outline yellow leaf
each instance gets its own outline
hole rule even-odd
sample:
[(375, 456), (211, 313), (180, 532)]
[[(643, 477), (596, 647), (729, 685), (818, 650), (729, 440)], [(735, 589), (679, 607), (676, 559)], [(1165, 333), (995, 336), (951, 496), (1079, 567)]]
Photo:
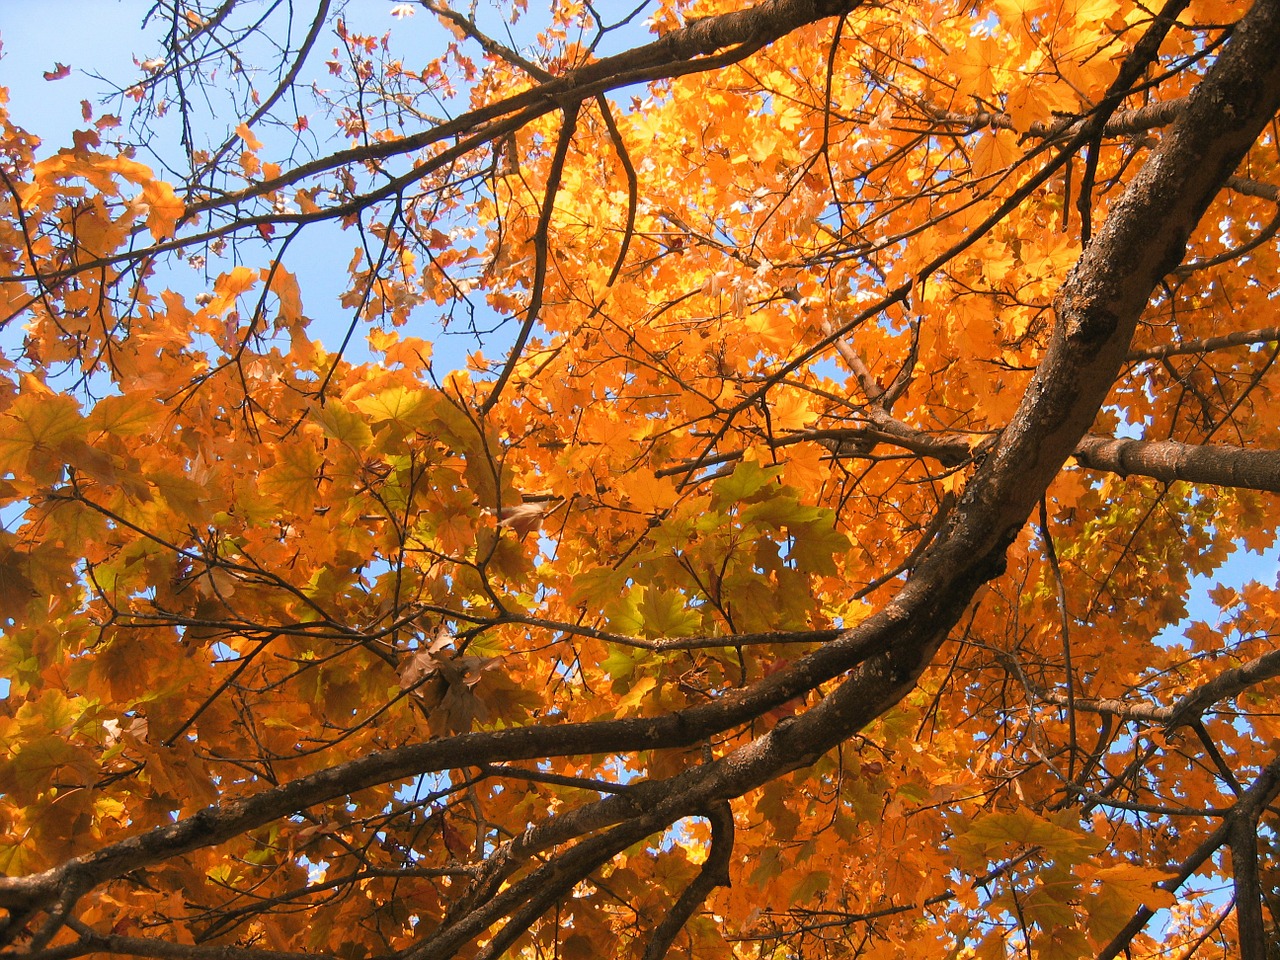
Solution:
[(302, 323), (304, 319), (302, 311), (301, 292), (296, 275), (278, 265), (270, 275), (270, 289), (278, 298), (278, 313), (276, 321), (276, 329), (290, 328)]
[(992, 128), (982, 132), (972, 158), (973, 170), (975, 177), (983, 178), (1002, 172), (1012, 166), (1021, 155), (1017, 141), (1017, 134), (1007, 130)]
[(426, 399), (426, 393), (421, 390), (403, 386), (396, 386), (372, 396), (363, 398), (355, 401), (355, 406), (369, 417), (375, 423), (387, 421), (402, 422), (420, 408)]
[(1175, 876), (1173, 872), (1134, 864), (1123, 863), (1112, 866), (1095, 869), (1083, 865), (1077, 868), (1076, 873), (1088, 878), (1122, 900), (1128, 908), (1135, 908), (1140, 905), (1153, 909), (1163, 909), (1171, 906), (1177, 901), (1173, 894), (1163, 889), (1159, 885)]
[(104, 432), (119, 436), (138, 436), (154, 430), (159, 420), (164, 414), (164, 407), (151, 397), (143, 393), (132, 393), (121, 396), (108, 396), (100, 400), (84, 420), (88, 432)]
[(0, 530), (0, 625), (10, 618), (18, 619), (37, 594), (33, 581), (28, 575), (32, 560), (29, 555), (13, 549), (14, 536), (6, 531)]
[(632, 682), (627, 692), (618, 702), (618, 710), (620, 714), (638, 706), (647, 698), (656, 685), (655, 677), (649, 675), (639, 677)]
[(777, 396), (770, 413), (770, 418), (773, 428), (780, 431), (799, 431), (810, 425), (819, 417), (813, 409), (806, 394), (796, 390), (782, 390)]
[(674, 483), (670, 478), (661, 478), (644, 469), (639, 469), (625, 476), (618, 489), (630, 502), (631, 506), (643, 513), (650, 514), (666, 509), (674, 504), (678, 496)]
[(372, 432), (366, 419), (341, 400), (330, 399), (322, 406), (315, 406), (312, 410), (312, 418), (320, 424), (326, 436), (339, 440), (354, 450), (361, 451), (372, 441)]

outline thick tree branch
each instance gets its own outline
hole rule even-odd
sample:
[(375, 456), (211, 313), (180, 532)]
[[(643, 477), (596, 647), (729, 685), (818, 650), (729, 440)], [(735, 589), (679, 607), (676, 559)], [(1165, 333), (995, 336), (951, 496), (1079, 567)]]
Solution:
[(1079, 464), (1090, 469), (1103, 470), (1122, 475), (1140, 475), (1169, 482), (1177, 481), (1274, 492), (1280, 492), (1280, 451), (1251, 449), (1224, 445), (1197, 445), (1166, 441), (1143, 441), (1090, 435), (1081, 440), (1072, 454)]
[(1240, 960), (1268, 960), (1268, 947), (1262, 910), (1262, 887), (1259, 870), (1258, 853), (1257, 819), (1261, 812), (1260, 808), (1250, 811), (1251, 816), (1241, 815), (1234, 817), (1228, 841), (1231, 853), (1231, 867), (1237, 923), (1237, 944), (1240, 951)]
[[(1186, 444), (1173, 441), (1147, 441), (1090, 434), (1083, 437), (1071, 455), (1081, 467), (1128, 476), (1143, 476), (1170, 482), (1177, 481), (1280, 493), (1280, 452), (1221, 444)], [(888, 415), (874, 419), (875, 426), (808, 429), (774, 439), (769, 446), (779, 448), (802, 442), (822, 442), (837, 457), (865, 455), (873, 443), (890, 445), (933, 459), (946, 466), (958, 466), (982, 451), (986, 439), (976, 435), (936, 434), (914, 428)], [(746, 452), (739, 449), (703, 459), (700, 466), (739, 460)], [(689, 461), (656, 471), (657, 476), (675, 475), (689, 470)]]
[[(160, 960), (296, 960), (297, 955), (290, 952), (230, 945), (184, 944), (158, 938), (129, 936), (114, 934), (102, 934), (77, 921), (72, 921), (67, 924), (78, 933), (79, 939), (71, 943), (51, 948), (40, 953), (45, 960), (67, 960), (93, 953), (116, 954)], [(334, 955), (321, 952), (310, 954), (316, 960), (335, 960)]]
[[(1166, 137), (1117, 202), (1056, 298), (1058, 321), (1046, 358), (1038, 369), (1015, 416), (973, 478), (955, 512), (951, 528), (892, 602), (841, 639), (864, 638), (868, 649), (882, 649), (859, 665), (835, 691), (806, 713), (778, 724), (769, 734), (713, 764), (692, 770), (661, 785), (660, 797), (641, 787), (623, 797), (610, 797), (593, 804), (602, 824), (641, 809), (675, 810), (741, 794), (775, 776), (810, 763), (900, 700), (912, 687), (980, 585), (1003, 570), (1004, 552), (1095, 416), (1126, 357), (1132, 333), (1155, 285), (1183, 259), (1186, 243), (1213, 198), (1280, 106), (1280, 3), (1264, 0), (1250, 10)], [(1144, 42), (1159, 43), (1170, 24), (1168, 9)]]
[[(1171, 124), (1185, 105), (1185, 98), (1179, 98), (1166, 101), (1156, 101), (1137, 108), (1114, 113), (1103, 127), (1102, 135), (1107, 138), (1130, 136)], [(970, 131), (980, 130), (987, 127), (1019, 132), (1016, 124), (1010, 114), (986, 111), (971, 113), (929, 110), (928, 105), (924, 105), (932, 121)], [(1088, 121), (1067, 118), (1054, 122), (1034, 122), (1025, 132), (1024, 136), (1049, 141), (1066, 141), (1077, 135)]]

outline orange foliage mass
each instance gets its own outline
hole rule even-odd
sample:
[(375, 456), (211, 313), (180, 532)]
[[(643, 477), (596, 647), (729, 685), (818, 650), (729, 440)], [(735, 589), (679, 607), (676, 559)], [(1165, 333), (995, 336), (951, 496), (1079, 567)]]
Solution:
[[(93, 953), (191, 958), (585, 956), (1035, 958), (1273, 955), (1280, 905), (1276, 865), (1280, 601), (1273, 575), (1216, 590), (1190, 623), (1193, 576), (1212, 576), (1233, 553), (1273, 548), (1280, 478), (1276, 358), (1278, 4), (1095, 2), (1068, 0), (864, 4), (831, 0), (645, 4), (658, 41), (614, 56), (595, 53), (596, 7), (560, 1), (524, 53), (458, 10), (423, 1), (455, 38), (437, 61), (392, 61), (385, 41), (338, 26), (328, 81), (360, 95), (319, 91), (349, 143), (308, 163), (264, 129), (259, 96), (170, 182), (93, 131), (38, 159), (32, 139), (0, 113), (0, 302), (10, 334), (0, 358), (0, 807), (0, 937), (13, 955), (52, 960)], [(314, 302), (290, 243), (324, 220), (351, 232), (348, 286), (337, 303)], [(311, 317), (342, 310), (370, 359), (319, 339)], [(232, 29), (208, 10), (179, 17), (185, 44)], [(130, 94), (145, 108), (173, 76), (162, 61)], [(452, 370), (445, 334), (471, 325), (475, 353)], [(288, 99), (279, 127), (302, 137), (319, 124)], [(207, 291), (192, 296), (183, 262), (206, 270)]]

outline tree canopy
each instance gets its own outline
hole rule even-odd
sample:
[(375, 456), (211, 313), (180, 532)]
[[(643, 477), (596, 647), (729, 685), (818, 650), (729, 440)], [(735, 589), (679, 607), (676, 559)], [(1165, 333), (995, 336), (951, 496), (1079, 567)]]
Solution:
[[(1280, 598), (1275, 581), (1220, 586), (1189, 609), (1194, 583), (1238, 551), (1271, 548), (1280, 522), (1280, 246), (1280, 0), (939, 0), (663, 0), (397, 4), (389, 35), (361, 35), (332, 0), (157, 0), (131, 78), (65, 144), (39, 143), (0, 108), (0, 671), (0, 941), (10, 957), (64, 960), (86, 955), (197, 960), (533, 958), (1275, 958), (1280, 916)], [(410, 16), (433, 25), (439, 48), (403, 51), (395, 42)], [(64, 65), (17, 82), (57, 98)], [(308, 293), (335, 252), (343, 291)]]

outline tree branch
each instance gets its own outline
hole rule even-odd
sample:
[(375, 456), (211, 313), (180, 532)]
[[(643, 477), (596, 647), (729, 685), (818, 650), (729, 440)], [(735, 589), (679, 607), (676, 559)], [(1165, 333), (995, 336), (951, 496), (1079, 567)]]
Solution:
[[(1224, 671), (1209, 681), (1186, 694), (1171, 706), (1161, 706), (1150, 703), (1139, 703), (1118, 699), (1075, 699), (1075, 708), (1080, 711), (1111, 716), (1126, 720), (1161, 726), (1170, 731), (1199, 721), (1203, 714), (1220, 701), (1233, 698), (1252, 686), (1280, 676), (1280, 650), (1274, 650), (1255, 658), (1239, 666)], [(1065, 707), (1067, 701), (1063, 696), (1049, 691), (1037, 691), (1037, 696), (1049, 703)]]
[(1166, 441), (1144, 441), (1088, 435), (1081, 440), (1072, 454), (1079, 464), (1090, 469), (1103, 470), (1124, 476), (1136, 474), (1168, 482), (1180, 481), (1280, 493), (1280, 451), (1252, 449), (1225, 445), (1197, 445)]
[(1164, 359), (1171, 356), (1182, 355), (1199, 355), (1236, 346), (1245, 346), (1280, 341), (1280, 327), (1270, 327), (1236, 332), (1202, 340), (1171, 344), (1131, 351), (1126, 358), (1131, 361), (1139, 361), (1149, 359)]
[(644, 960), (663, 960), (676, 936), (694, 913), (716, 887), (730, 885), (729, 866), (732, 855), (734, 834), (733, 816), (728, 803), (718, 803), (706, 813), (712, 828), (710, 848), (697, 876), (684, 891), (677, 902), (655, 930), (645, 950)]
[[(1173, 892), (1180, 888), (1211, 856), (1234, 836), (1240, 822), (1255, 823), (1261, 813), (1280, 793), (1280, 759), (1276, 759), (1263, 769), (1220, 825), (1176, 869), (1176, 875), (1158, 885), (1160, 889)], [(1127, 924), (1098, 954), (1097, 960), (1114, 960), (1157, 912), (1149, 907), (1144, 906), (1138, 910)]]

